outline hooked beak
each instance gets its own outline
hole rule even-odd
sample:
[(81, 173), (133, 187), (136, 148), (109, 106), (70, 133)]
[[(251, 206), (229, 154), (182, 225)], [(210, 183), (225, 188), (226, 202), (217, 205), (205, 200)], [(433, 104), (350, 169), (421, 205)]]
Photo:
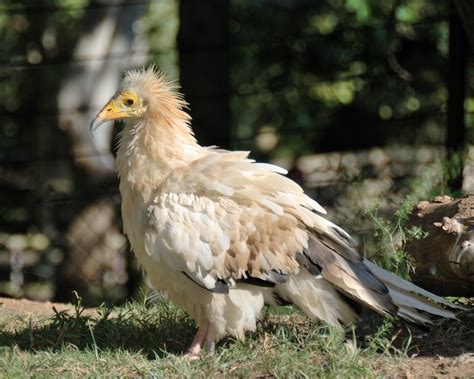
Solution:
[(112, 98), (102, 109), (92, 121), (90, 125), (90, 132), (93, 133), (97, 128), (103, 124), (108, 121), (130, 117), (127, 111), (122, 108), (116, 98)]

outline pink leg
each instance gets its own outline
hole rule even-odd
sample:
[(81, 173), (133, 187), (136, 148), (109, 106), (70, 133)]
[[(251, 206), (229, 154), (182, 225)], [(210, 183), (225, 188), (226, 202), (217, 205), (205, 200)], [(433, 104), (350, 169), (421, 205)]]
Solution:
[(205, 338), (207, 333), (209, 322), (205, 322), (204, 324), (200, 326), (194, 338), (192, 343), (188, 349), (186, 355), (192, 360), (200, 359), (199, 358), (199, 354)]

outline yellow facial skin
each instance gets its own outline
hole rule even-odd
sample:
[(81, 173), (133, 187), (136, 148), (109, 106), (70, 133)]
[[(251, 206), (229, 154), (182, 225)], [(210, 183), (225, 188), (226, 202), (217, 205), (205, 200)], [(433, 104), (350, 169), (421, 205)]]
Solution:
[(135, 117), (139, 117), (145, 113), (146, 107), (141, 98), (132, 90), (128, 89), (122, 91), (112, 98), (102, 109), (94, 119), (91, 124), (90, 127), (91, 132), (107, 121), (119, 119), (123, 119)]

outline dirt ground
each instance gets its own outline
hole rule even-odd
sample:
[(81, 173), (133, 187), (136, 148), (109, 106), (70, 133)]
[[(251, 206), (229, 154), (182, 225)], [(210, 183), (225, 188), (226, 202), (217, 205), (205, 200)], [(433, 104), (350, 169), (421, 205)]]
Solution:
[[(474, 378), (474, 298), (464, 301), (465, 310), (458, 312), (458, 320), (445, 320), (433, 326), (429, 331), (414, 327), (409, 327), (404, 323), (400, 323), (400, 329), (396, 330), (392, 339), (395, 347), (400, 340), (400, 344), (411, 334), (412, 338), (411, 347), (408, 354), (410, 358), (402, 360), (388, 367), (381, 359), (379, 364), (376, 360), (373, 365), (378, 373), (388, 377), (410, 378), (427, 377), (453, 377)], [(50, 316), (55, 314), (53, 307), (58, 311), (69, 311), (74, 312), (74, 306), (70, 304), (31, 301), (26, 299), (18, 300), (0, 297), (0, 310), (19, 314), (35, 316)], [(372, 315), (368, 314), (359, 322), (358, 332), (359, 338), (371, 332), (375, 323)], [(93, 309), (85, 311), (94, 313)]]
[[(48, 301), (44, 302), (35, 301), (24, 299), (14, 299), (10, 298), (0, 297), (0, 311), (3, 310), (14, 312), (20, 314), (38, 316), (51, 316), (55, 314), (54, 307), (58, 312), (67, 311), (74, 312), (75, 308), (72, 304), (57, 303), (53, 303)], [(94, 309), (86, 309), (85, 312), (88, 313), (94, 313)]]
[(54, 303), (48, 302), (40, 302), (23, 299), (19, 300), (15, 299), (0, 297), (0, 309), (14, 311), (22, 314), (44, 316), (54, 315), (53, 305), (59, 312), (66, 310), (72, 310), (74, 309), (73, 305), (69, 304)]
[[(395, 331), (392, 337), (393, 345), (400, 348), (410, 335), (412, 339), (408, 354), (410, 358), (399, 362), (393, 367), (387, 367), (375, 366), (384, 376), (406, 378), (434, 377), (465, 378), (474, 378), (474, 298), (464, 299), (462, 305), (466, 309), (456, 312), (457, 320), (445, 319), (437, 322), (429, 329), (423, 329), (413, 325), (402, 322), (398, 323), (399, 329)], [(363, 317), (356, 334), (361, 335), (373, 333), (373, 328), (370, 322), (365, 322)], [(374, 317), (371, 312), (369, 318)]]

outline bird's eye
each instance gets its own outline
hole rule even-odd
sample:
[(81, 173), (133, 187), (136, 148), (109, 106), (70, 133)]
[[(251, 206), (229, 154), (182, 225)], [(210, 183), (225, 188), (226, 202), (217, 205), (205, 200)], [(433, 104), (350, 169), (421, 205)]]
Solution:
[(127, 99), (126, 102), (127, 105), (130, 106), (134, 104), (134, 100), (132, 99)]

